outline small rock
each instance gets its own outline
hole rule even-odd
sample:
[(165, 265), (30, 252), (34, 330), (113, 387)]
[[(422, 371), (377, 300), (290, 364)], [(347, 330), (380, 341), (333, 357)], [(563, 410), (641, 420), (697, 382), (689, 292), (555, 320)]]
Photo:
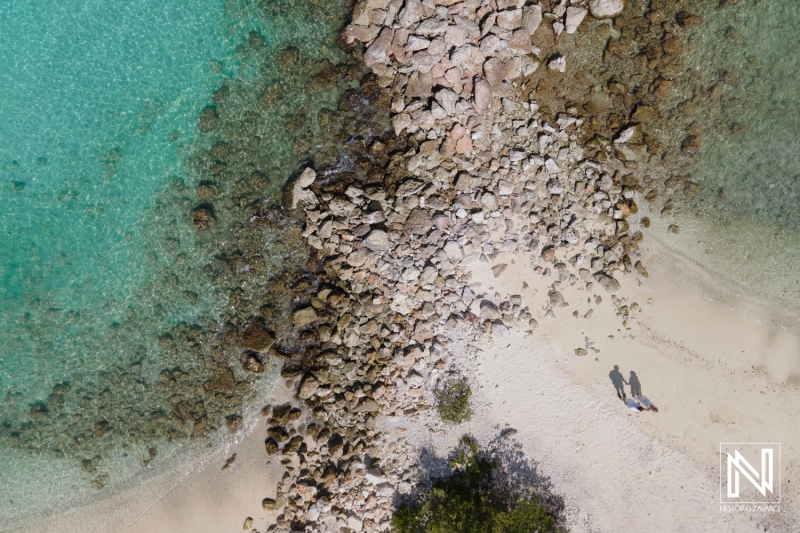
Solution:
[(298, 494), (300, 495), (303, 500), (307, 501), (312, 499), (315, 495), (317, 491), (316, 487), (303, 484), (298, 484), (296, 489)]
[(244, 522), (243, 525), (243, 530), (247, 530), (251, 529), (253, 522), (253, 518), (251, 517), (247, 517)]
[(462, 260), (464, 256), (463, 251), (461, 247), (457, 242), (453, 241), (449, 241), (444, 245), (443, 249), (447, 256), (451, 261), (458, 261)]
[(530, 5), (523, 8), (522, 23), (522, 28), (532, 36), (533, 36), (540, 25), (543, 18), (541, 5)]
[(594, 279), (604, 288), (611, 294), (616, 294), (620, 289), (620, 285), (618, 281), (613, 277), (608, 275), (601, 271), (594, 274)]
[(589, 7), (593, 17), (600, 19), (607, 18), (612, 18), (620, 15), (624, 8), (624, 0), (590, 0)]
[(474, 92), (474, 104), (477, 111), (482, 112), (488, 111), (491, 107), (492, 103), (492, 91), (489, 82), (484, 79), (480, 79), (475, 83)]
[(482, 300), (480, 304), (481, 317), (485, 319), (492, 320), (496, 320), (500, 319), (502, 315), (496, 305), (492, 302), (488, 300)]
[(632, 124), (619, 132), (614, 142), (617, 144), (641, 144), (643, 139), (642, 134), (642, 128), (640, 124)]
[(313, 376), (309, 376), (305, 378), (299, 390), (297, 396), (301, 399), (307, 399), (314, 395), (320, 384)]
[(432, 218), (428, 212), (424, 209), (418, 208), (412, 211), (407, 218), (405, 226), (409, 234), (416, 235), (425, 235), (430, 232), (434, 223)]
[(294, 312), (293, 317), (293, 323), (295, 328), (301, 328), (317, 320), (318, 319), (318, 315), (316, 311), (313, 307), (307, 307)]
[(265, 445), (266, 451), (268, 455), (273, 455), (278, 452), (279, 447), (277, 442), (273, 437), (268, 437), (265, 441)]
[(373, 251), (389, 251), (391, 248), (387, 232), (380, 230), (373, 230), (364, 240), (364, 245), (369, 249)]
[(424, 12), (422, 4), (420, 0), (407, 0), (404, 7), (400, 12), (398, 21), (401, 26), (406, 28), (420, 21), (424, 15)]
[(267, 511), (272, 511), (277, 509), (277, 503), (275, 499), (269, 498), (264, 498), (262, 501), (262, 508)]
[(562, 294), (557, 291), (552, 290), (548, 293), (550, 305), (553, 307), (565, 307), (565, 301)]
[(576, 350), (575, 348), (575, 354), (578, 356), (585, 356), (587, 355), (587, 351), (585, 349), (581, 348), (577, 348)]
[(492, 271), (494, 275), (495, 278), (499, 277), (508, 267), (508, 265), (504, 263), (501, 263), (492, 267)]
[(565, 22), (566, 33), (571, 34), (575, 33), (587, 14), (587, 9), (572, 6), (567, 8)]
[(514, 30), (518, 28), (522, 25), (523, 13), (521, 9), (510, 9), (499, 12), (496, 19), (496, 24), (501, 28), (507, 30)]
[(564, 73), (566, 69), (566, 60), (564, 56), (560, 54), (554, 54), (548, 61), (548, 67), (552, 70)]

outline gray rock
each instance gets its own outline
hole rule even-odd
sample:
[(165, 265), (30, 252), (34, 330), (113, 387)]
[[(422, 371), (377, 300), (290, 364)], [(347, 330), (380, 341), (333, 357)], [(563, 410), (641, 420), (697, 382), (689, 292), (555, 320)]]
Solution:
[(531, 5), (523, 8), (522, 21), (522, 28), (526, 30), (532, 37), (542, 22), (542, 8), (538, 5)]
[(384, 28), (381, 32), (376, 40), (369, 46), (364, 54), (364, 61), (367, 66), (371, 67), (380, 64), (388, 64), (389, 60), (388, 54), (391, 47), (391, 43), (393, 38), (393, 34), (392, 30), (388, 28)]
[(448, 115), (454, 114), (455, 110), (456, 102), (458, 101), (458, 97), (455, 92), (449, 89), (442, 89), (436, 93), (435, 99), (437, 103), (438, 102)]
[(391, 248), (387, 232), (380, 230), (373, 230), (363, 241), (365, 246), (372, 251), (389, 251)]
[(619, 282), (613, 277), (608, 275), (601, 271), (600, 272), (596, 272), (593, 276), (596, 281), (607, 291), (611, 294), (615, 294), (619, 292), (620, 288), (621, 288)]
[(550, 304), (553, 307), (563, 307), (566, 305), (563, 296), (560, 292), (552, 290), (554, 291), (550, 291), (548, 295)]
[(481, 203), (490, 211), (496, 211), (499, 206), (496, 196), (492, 194), (486, 193), (481, 198)]
[(451, 261), (457, 261), (462, 260), (464, 256), (463, 251), (461, 247), (457, 242), (453, 241), (449, 241), (444, 245), (443, 249), (447, 256)]
[(494, 275), (495, 278), (499, 277), (508, 267), (508, 265), (504, 263), (501, 263), (492, 267), (492, 271)]
[(405, 226), (407, 232), (413, 235), (425, 235), (430, 232), (433, 226), (433, 220), (429, 213), (425, 209), (417, 208), (410, 213), (406, 221)]
[(482, 300), (480, 304), (481, 317), (485, 319), (492, 320), (496, 320), (500, 319), (502, 315), (496, 305), (492, 302), (488, 300)]

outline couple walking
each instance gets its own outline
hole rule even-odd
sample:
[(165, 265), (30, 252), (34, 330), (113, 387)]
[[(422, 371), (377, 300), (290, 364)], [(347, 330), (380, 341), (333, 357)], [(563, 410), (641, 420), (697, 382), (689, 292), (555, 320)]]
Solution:
[[(608, 374), (616, 390), (618, 398), (622, 400), (630, 410), (639, 412), (647, 410), (649, 411), (658, 412), (657, 408), (647, 397), (642, 395), (641, 386), (638, 377), (634, 371), (630, 371), (629, 381), (625, 380), (617, 365), (615, 365), (613, 370)], [(629, 385), (631, 390), (631, 398), (628, 398), (625, 392), (624, 385)]]

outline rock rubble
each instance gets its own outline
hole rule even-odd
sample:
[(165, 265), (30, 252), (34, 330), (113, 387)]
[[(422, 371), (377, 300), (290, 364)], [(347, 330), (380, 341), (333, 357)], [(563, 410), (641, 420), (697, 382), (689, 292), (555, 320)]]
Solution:
[[(634, 258), (643, 234), (625, 219), (638, 211), (634, 198), (641, 187), (608, 142), (603, 163), (589, 156), (581, 141), (584, 121), (576, 111), (549, 116), (515, 90), (516, 79), (541, 65), (530, 39), (544, 20), (573, 34), (589, 13), (609, 13), (615, 2), (560, 4), (550, 12), (518, 0), (477, 1), (363, 0), (354, 11), (353, 23), (343, 31), (343, 39), (365, 44), (364, 60), (378, 76), (378, 84), (391, 92), (394, 133), (407, 139), (398, 178), (351, 183), (335, 190), (309, 167), (291, 184), (287, 207), (304, 209), (306, 220), (303, 237), (319, 256), (326, 272), (310, 307), (294, 311), (295, 327), (314, 327), (319, 337), (318, 365), (286, 366), (283, 373), (305, 411), (293, 426), (274, 414), (265, 447), (270, 454), (282, 453), (294, 465), (279, 485), (277, 499), (265, 499), (264, 507), (284, 509), (271, 531), (388, 531), (395, 497), (409, 492), (416, 478), (415, 451), (400, 430), (394, 436), (381, 431), (380, 418), (423, 418), (435, 407), (434, 392), (444, 378), (463, 369), (463, 363), (448, 347), (453, 337), (497, 335), (514, 326), (530, 331), (556, 307), (569, 306), (557, 286), (582, 283), (588, 291), (619, 292), (619, 272), (647, 272)], [(552, 278), (548, 309), (522, 308), (520, 296), (480, 293), (464, 266), (472, 261), (492, 262), (504, 251), (531, 263), (540, 275)], [(491, 270), (500, 277), (508, 265), (498, 262)], [(616, 139), (620, 143), (635, 141), (633, 132)]]

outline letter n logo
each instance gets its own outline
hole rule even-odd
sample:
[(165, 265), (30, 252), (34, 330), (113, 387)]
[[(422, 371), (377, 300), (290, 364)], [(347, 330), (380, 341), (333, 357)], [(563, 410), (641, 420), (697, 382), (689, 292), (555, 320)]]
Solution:
[(720, 448), (720, 503), (780, 503), (780, 489), (779, 485), (780, 471), (780, 443), (721, 443)]

